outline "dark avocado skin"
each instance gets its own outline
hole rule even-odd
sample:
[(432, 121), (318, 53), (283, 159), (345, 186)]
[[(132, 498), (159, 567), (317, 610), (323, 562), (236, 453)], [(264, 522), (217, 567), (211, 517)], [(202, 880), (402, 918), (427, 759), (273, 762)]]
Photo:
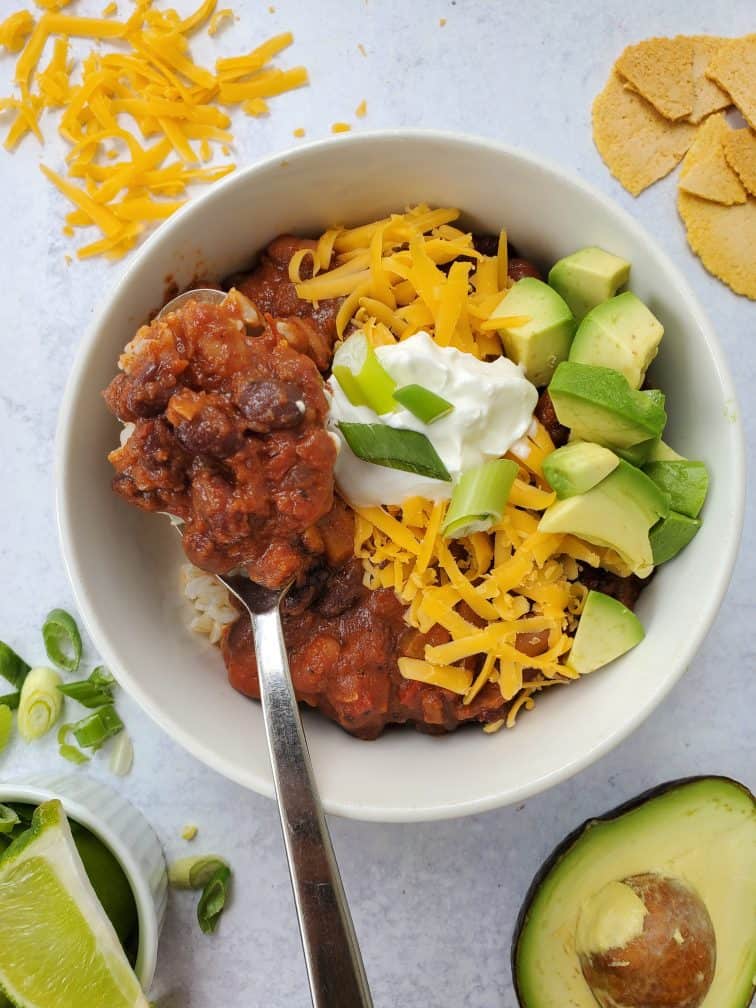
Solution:
[(686, 785), (707, 781), (722, 781), (736, 786), (753, 801), (756, 800), (753, 793), (742, 783), (723, 775), (699, 775), (678, 779), (658, 785), (625, 802), (600, 816), (592, 817), (586, 820), (569, 834), (558, 844), (539, 869), (529, 887), (516, 921), (511, 951), (511, 969), (515, 994), (520, 1008), (528, 1008), (519, 989), (516, 964), (520, 936), (528, 918), (531, 905), (545, 878), (572, 847), (590, 825), (594, 823), (612, 820), (634, 810), (648, 801), (660, 797)]

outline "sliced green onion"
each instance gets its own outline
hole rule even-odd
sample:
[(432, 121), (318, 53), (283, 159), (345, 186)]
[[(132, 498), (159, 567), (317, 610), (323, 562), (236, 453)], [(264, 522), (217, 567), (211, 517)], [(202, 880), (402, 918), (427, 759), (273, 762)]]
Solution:
[(113, 699), (113, 689), (114, 679), (103, 666), (98, 666), (87, 679), (71, 683), (64, 684), (59, 687), (61, 693), (90, 709), (96, 709), (112, 703)]
[(334, 356), (332, 372), (352, 405), (369, 407), (379, 415), (391, 412), (395, 409), (393, 394), (396, 384), (380, 362), (372, 346), (363, 332), (356, 332), (343, 343)]
[(110, 771), (117, 776), (125, 776), (129, 774), (133, 765), (134, 753), (133, 744), (129, 735), (126, 731), (122, 731), (116, 738), (111, 754), (110, 761)]
[(18, 730), (23, 739), (28, 742), (34, 741), (42, 737), (51, 729), (58, 719), (62, 710), (63, 698), (58, 688), (61, 683), (61, 679), (58, 673), (47, 667), (32, 668), (22, 686), (18, 710)]
[(0, 675), (13, 685), (15, 689), (19, 690), (30, 670), (30, 666), (11, 648), (5, 643), (0, 641)]
[(16, 825), (20, 823), (20, 818), (15, 810), (5, 805), (0, 804), (0, 834), (8, 834), (14, 829)]
[(170, 864), (168, 870), (168, 877), (170, 885), (178, 889), (203, 889), (219, 869), (224, 867), (228, 868), (227, 861), (216, 855), (189, 856), (179, 859)]
[(511, 460), (497, 459), (465, 471), (454, 488), (442, 532), (447, 538), (459, 538), (480, 531), (485, 531), (500, 520), (518, 470), (517, 464)]
[(429, 425), (454, 411), (453, 404), (425, 387), (415, 384), (411, 384), (396, 390), (393, 394), (393, 398), (421, 421)]
[(100, 708), (91, 715), (83, 719), (72, 726), (72, 732), (79, 745), (83, 748), (99, 749), (108, 739), (117, 735), (124, 729), (124, 725), (113, 706), (109, 705)]
[(12, 711), (10, 707), (4, 704), (0, 706), (0, 753), (8, 745), (12, 732), (13, 718)]
[(75, 726), (73, 723), (67, 723), (60, 727), (57, 738), (59, 745), (59, 754), (65, 759), (75, 765), (79, 765), (89, 762), (89, 757), (74, 746), (68, 743), (68, 736)]
[(58, 608), (51, 611), (46, 618), (42, 630), (46, 651), (49, 658), (56, 665), (70, 672), (74, 672), (78, 669), (82, 652), (82, 643), (77, 625), (72, 616), (64, 610)]
[(217, 927), (218, 921), (223, 910), (230, 890), (231, 870), (225, 865), (218, 869), (207, 883), (200, 898), (197, 910), (197, 917), (201, 929), (205, 934), (213, 933)]
[(12, 710), (17, 710), (20, 700), (20, 692), (13, 692), (15, 693), (6, 694), (0, 697), (0, 705), (6, 706)]
[(451, 483), (451, 477), (432, 444), (424, 434), (411, 430), (393, 428), (383, 424), (364, 424), (340, 422), (338, 426), (353, 453), (358, 457), (373, 464), (409, 472)]

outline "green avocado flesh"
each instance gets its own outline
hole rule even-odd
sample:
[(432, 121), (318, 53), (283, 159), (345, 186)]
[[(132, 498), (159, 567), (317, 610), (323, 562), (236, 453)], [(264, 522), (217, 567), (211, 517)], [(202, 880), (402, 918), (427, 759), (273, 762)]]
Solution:
[(652, 529), (649, 537), (655, 566), (664, 563), (676, 556), (684, 547), (688, 545), (700, 529), (701, 521), (675, 511), (670, 510), (669, 514)]
[(708, 470), (703, 462), (683, 460), (679, 461), (658, 461), (650, 462), (644, 466), (644, 472), (665, 492), (669, 495), (671, 509), (693, 518), (697, 518), (703, 506), (708, 488)]
[(618, 466), (619, 460), (615, 454), (605, 447), (585, 442), (576, 442), (564, 446), (551, 453), (544, 461), (543, 466), (544, 475), (559, 499), (585, 493), (600, 482)]
[(633, 389), (639, 389), (643, 383), (647, 369), (655, 357), (664, 332), (663, 327), (653, 314), (636, 295), (628, 291), (599, 304), (588, 313), (578, 327), (571, 347), (569, 359), (576, 362), (601, 366), (616, 370), (624, 375)]
[(582, 675), (589, 673), (609, 663), (634, 647), (644, 638), (643, 626), (633, 612), (617, 600), (601, 592), (592, 590), (588, 593), (568, 660), (569, 666)]
[(573, 436), (580, 440), (593, 442), (615, 449), (624, 449), (660, 436), (666, 423), (663, 395), (655, 389), (653, 394), (632, 389), (623, 374), (609, 368), (568, 361), (558, 366), (549, 386), (549, 393), (560, 423), (570, 428)]
[(564, 849), (558, 850), (531, 891), (523, 913), (514, 951), (515, 980), (520, 1008), (596, 1008), (596, 1002), (583, 977), (575, 947), (577, 925), (582, 907), (607, 885), (647, 871), (683, 881), (695, 891), (708, 909), (716, 935), (717, 959), (713, 983), (700, 1008), (747, 1008), (751, 1000), (756, 964), (756, 804), (747, 789), (725, 778), (705, 778), (679, 782), (653, 791), (626, 810), (618, 810), (602, 820), (590, 821)]
[(568, 306), (558, 293), (545, 283), (535, 278), (525, 277), (515, 283), (493, 314), (494, 317), (507, 317), (524, 316), (530, 319), (525, 324), (499, 330), (507, 357), (523, 367), (528, 380), (538, 387), (546, 385), (551, 378), (557, 365), (567, 359), (575, 329), (575, 320)]
[(612, 547), (639, 577), (648, 577), (654, 564), (648, 530), (669, 513), (667, 496), (642, 471), (619, 459), (617, 466), (607, 477), (586, 492), (553, 503), (544, 512), (538, 527), (539, 532), (574, 534), (596, 545)]
[(587, 247), (560, 259), (550, 270), (548, 278), (549, 285), (561, 295), (578, 321), (582, 320), (594, 307), (612, 297), (619, 287), (627, 283), (630, 270), (630, 263), (597, 247)]

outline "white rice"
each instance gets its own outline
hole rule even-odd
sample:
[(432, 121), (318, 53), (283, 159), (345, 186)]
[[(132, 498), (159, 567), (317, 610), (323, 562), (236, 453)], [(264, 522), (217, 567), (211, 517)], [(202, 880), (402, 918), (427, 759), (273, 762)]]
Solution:
[(212, 644), (218, 644), (224, 628), (236, 620), (239, 614), (231, 603), (227, 589), (211, 574), (205, 572), (188, 563), (181, 566), (181, 581), (184, 596), (190, 601), (195, 613), (189, 625), (191, 630), (207, 637)]

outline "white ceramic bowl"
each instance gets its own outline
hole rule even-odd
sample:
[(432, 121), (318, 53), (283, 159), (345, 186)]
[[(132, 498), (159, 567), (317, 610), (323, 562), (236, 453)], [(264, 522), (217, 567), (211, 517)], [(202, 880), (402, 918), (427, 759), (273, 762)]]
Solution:
[(653, 240), (626, 212), (578, 179), (523, 152), (483, 140), (429, 132), (399, 131), (357, 135), (309, 145), (238, 172), (170, 219), (140, 251), (116, 288), (105, 294), (99, 318), (84, 339), (62, 404), (57, 451), (57, 486), (60, 530), (65, 558), (83, 619), (102, 655), (127, 690), (172, 737), (220, 773), (268, 796), (273, 792), (260, 709), (230, 689), (218, 651), (186, 630), (187, 614), (176, 583), (181, 551), (165, 520), (136, 510), (112, 494), (106, 453), (118, 442), (118, 424), (106, 411), (100, 393), (114, 374), (118, 353), (150, 311), (162, 305), (166, 276), (185, 286), (195, 274), (223, 276), (252, 262), (254, 254), (281, 231), (316, 235), (329, 224), (365, 222), (417, 201), (463, 208), (467, 225), (496, 233), (503, 224), (521, 253), (547, 264), (584, 245), (600, 245), (632, 262), (631, 287), (663, 321), (666, 332), (653, 376), (668, 395), (668, 441), (683, 454), (708, 461), (713, 476), (702, 529), (690, 548), (662, 569), (641, 599), (638, 612), (648, 632), (644, 643), (609, 668), (539, 700), (534, 713), (523, 716), (515, 729), (491, 736), (469, 728), (439, 740), (408, 729), (389, 731), (377, 742), (356, 741), (317, 713), (305, 715), (307, 735), (326, 809), (357, 819), (409, 821), (459, 816), (518, 801), (574, 774), (618, 743), (644, 719), (679, 678), (714, 619), (729, 579), (739, 539), (744, 496), (743, 442), (734, 389), (712, 327), (682, 277)]
[(134, 893), (139, 925), (139, 940), (135, 971), (145, 992), (149, 992), (156, 968), (159, 935), (164, 921), (167, 893), (167, 871), (163, 852), (155, 832), (142, 814), (130, 803), (97, 780), (78, 773), (33, 775), (22, 782), (3, 783), (0, 787), (0, 802), (16, 802), (37, 805), (54, 798), (59, 798), (68, 817), (87, 829), (107, 846), (122, 866)]

